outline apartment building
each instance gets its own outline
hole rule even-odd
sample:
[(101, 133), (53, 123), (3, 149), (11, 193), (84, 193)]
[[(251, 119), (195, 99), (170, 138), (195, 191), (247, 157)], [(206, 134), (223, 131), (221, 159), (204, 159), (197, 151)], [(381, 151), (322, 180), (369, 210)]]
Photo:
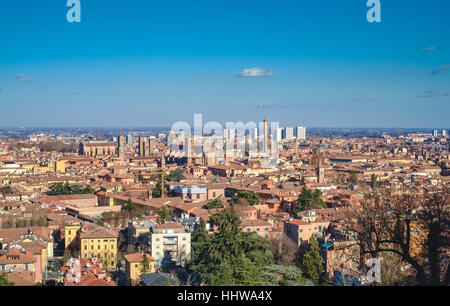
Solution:
[(168, 222), (163, 224), (158, 224), (156, 229), (152, 229), (150, 232), (149, 243), (150, 243), (149, 248), (151, 251), (151, 256), (154, 258), (156, 266), (164, 266), (172, 261), (178, 264), (184, 264), (185, 261), (190, 259), (191, 243), (191, 235), (190, 231), (184, 228), (180, 223)]

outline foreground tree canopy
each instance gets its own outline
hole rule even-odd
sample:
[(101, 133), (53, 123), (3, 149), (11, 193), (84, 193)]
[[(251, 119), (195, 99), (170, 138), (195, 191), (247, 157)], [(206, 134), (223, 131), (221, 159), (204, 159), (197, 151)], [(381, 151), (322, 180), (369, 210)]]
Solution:
[(268, 241), (254, 233), (243, 233), (241, 226), (241, 222), (239, 218), (235, 213), (233, 209), (228, 209), (224, 211), (211, 216), (211, 220), (218, 229), (215, 233), (209, 235), (206, 232), (204, 226), (200, 226), (199, 230), (193, 237), (192, 243), (194, 250), (194, 257), (193, 261), (189, 266), (189, 270), (198, 274), (203, 282), (209, 285), (217, 286), (226, 285), (232, 286), (241, 285), (263, 285), (264, 281), (261, 275), (264, 267), (273, 263), (273, 258), (270, 250)]
[(385, 257), (386, 254), (393, 255), (406, 265), (410, 265), (414, 272), (416, 283), (420, 285), (450, 285), (450, 265), (447, 260), (450, 249), (450, 214), (449, 195), (445, 193), (431, 192), (426, 191), (422, 194), (406, 191), (401, 195), (378, 194), (371, 196), (374, 200), (369, 204), (363, 204), (361, 209), (349, 212), (347, 218), (347, 223), (350, 230), (355, 233), (356, 241), (361, 250), (361, 259), (369, 257)]

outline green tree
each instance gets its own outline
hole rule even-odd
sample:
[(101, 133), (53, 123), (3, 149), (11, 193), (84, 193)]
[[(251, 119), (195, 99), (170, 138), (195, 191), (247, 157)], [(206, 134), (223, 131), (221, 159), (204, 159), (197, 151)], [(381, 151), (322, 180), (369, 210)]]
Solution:
[(197, 229), (192, 233), (191, 240), (191, 244), (194, 245), (199, 245), (204, 243), (207, 242), (208, 238), (208, 234), (206, 230), (206, 224), (204, 220), (202, 219), (200, 219), (199, 225)]
[(123, 209), (130, 212), (138, 210), (137, 209), (136, 205), (132, 202), (132, 201), (130, 197), (124, 206)]
[(350, 174), (348, 181), (350, 184), (355, 185), (358, 183), (358, 179), (356, 173), (353, 171), (351, 171)]
[(9, 281), (7, 277), (6, 273), (2, 273), (1, 275), (0, 273), (0, 286), (13, 286), (15, 283)]
[(290, 265), (289, 266), (272, 264), (264, 267), (261, 274), (265, 286), (310, 286), (314, 285), (314, 283), (302, 277), (301, 271), (298, 267)]
[(212, 201), (208, 202), (205, 206), (206, 209), (223, 208), (224, 206), (223, 202), (219, 199), (215, 199)]
[(102, 218), (98, 218), (100, 219), (95, 220), (95, 224), (103, 227), (105, 226), (105, 223), (103, 219)]
[(256, 192), (250, 191), (238, 191), (235, 195), (233, 200), (235, 203), (240, 199), (242, 198), (248, 201), (250, 205), (259, 205), (261, 201), (259, 196)]
[(185, 179), (184, 173), (186, 172), (183, 169), (179, 168), (178, 168), (174, 170), (166, 177), (167, 182), (168, 181), (170, 181), (179, 182)]
[(157, 184), (153, 190), (152, 191), (152, 197), (155, 198), (160, 198), (162, 193), (162, 180), (161, 173), (158, 179)]
[(378, 179), (376, 175), (374, 174), (371, 175), (371, 180), (370, 185), (372, 189), (376, 189), (376, 188), (378, 185)]
[(149, 273), (151, 271), (150, 267), (150, 263), (148, 259), (147, 254), (143, 254), (143, 259), (140, 263), (139, 268), (140, 273), (143, 274)]
[(46, 195), (61, 195), (82, 194), (93, 194), (95, 191), (92, 187), (88, 186), (83, 187), (77, 184), (72, 184), (72, 185), (67, 182), (63, 183), (59, 182), (61, 183), (54, 183), (49, 186), (49, 190)]
[(171, 217), (169, 210), (166, 206), (162, 206), (158, 212), (158, 216), (157, 221), (159, 223), (163, 223), (165, 221), (170, 219)]
[(304, 255), (303, 254), (303, 259), (301, 265), (301, 269), (303, 272), (304, 276), (315, 282), (318, 282), (324, 270), (323, 267), (323, 260), (321, 254), (320, 256), (318, 241), (316, 237), (312, 236), (309, 241), (308, 247)]
[(298, 198), (295, 202), (294, 213), (297, 214), (301, 211), (303, 211), (307, 209), (316, 208), (326, 208), (326, 204), (324, 200), (321, 198), (322, 194), (321, 190), (316, 189), (312, 191), (305, 186), (304, 186), (301, 193)]
[(243, 233), (241, 226), (241, 221), (232, 208), (228, 209), (211, 216), (211, 222), (217, 227), (217, 231), (210, 235), (206, 236), (200, 233), (197, 237), (197, 243), (193, 243), (194, 253), (194, 258), (188, 269), (200, 275), (203, 281), (209, 285), (214, 285), (218, 286), (227, 285), (231, 286), (236, 285), (262, 285), (261, 271), (263, 267), (273, 263), (272, 253), (270, 251), (268, 241), (254, 233)]

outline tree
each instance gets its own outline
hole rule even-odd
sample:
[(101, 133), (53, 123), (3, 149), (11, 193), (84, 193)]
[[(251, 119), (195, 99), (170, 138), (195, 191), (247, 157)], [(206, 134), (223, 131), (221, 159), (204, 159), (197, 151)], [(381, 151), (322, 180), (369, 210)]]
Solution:
[(376, 175), (374, 174), (371, 175), (371, 180), (370, 185), (373, 190), (377, 188), (376, 187), (378, 186), (378, 179)]
[(150, 267), (150, 263), (148, 259), (147, 254), (143, 254), (143, 259), (140, 263), (139, 270), (141, 274), (145, 274), (150, 272), (151, 271)]
[(193, 232), (191, 238), (191, 245), (199, 245), (204, 243), (207, 242), (208, 238), (208, 234), (206, 230), (206, 224), (204, 220), (202, 219), (200, 219), (199, 225), (196, 231)]
[(351, 171), (350, 174), (348, 181), (350, 184), (355, 185), (358, 183), (358, 179), (356, 173), (353, 171)]
[(301, 268), (303, 272), (304, 276), (310, 279), (315, 282), (318, 282), (324, 270), (323, 267), (323, 261), (322, 257), (319, 252), (319, 247), (317, 238), (315, 236), (311, 236), (308, 247), (302, 259)]
[(158, 216), (157, 221), (159, 223), (164, 223), (164, 221), (169, 220), (171, 217), (169, 210), (166, 206), (162, 206), (158, 212)]
[(256, 193), (252, 191), (238, 191), (235, 195), (233, 200), (236, 202), (240, 199), (242, 198), (247, 200), (248, 201), (250, 205), (259, 205), (261, 201), (259, 195)]
[(188, 270), (199, 275), (203, 282), (209, 285), (217, 286), (226, 285), (262, 285), (261, 271), (263, 267), (273, 263), (273, 258), (269, 248), (268, 241), (254, 233), (243, 233), (241, 226), (241, 222), (233, 209), (227, 209), (211, 216), (211, 222), (217, 227), (217, 231), (210, 235), (199, 234), (197, 238), (197, 243), (193, 243), (194, 253), (193, 262), (188, 266)]
[(161, 197), (162, 193), (162, 187), (163, 189), (162, 182), (162, 175), (161, 173), (158, 179), (157, 184), (153, 190), (152, 191), (152, 196), (153, 198), (157, 198)]
[(49, 186), (49, 190), (46, 195), (61, 195), (82, 194), (93, 194), (95, 191), (92, 187), (88, 186), (83, 187), (77, 184), (72, 184), (72, 185), (67, 182), (63, 183), (59, 182), (61, 183), (54, 183)]
[(14, 192), (14, 190), (10, 187), (12, 186), (7, 185), (9, 186), (0, 187), (0, 194), (10, 194)]
[(167, 182), (168, 181), (170, 181), (179, 182), (185, 179), (184, 175), (185, 171), (183, 169), (179, 168), (178, 168), (174, 170), (166, 177)]
[(132, 201), (130, 197), (124, 206), (123, 209), (129, 212), (132, 212), (137, 210), (137, 207), (136, 206)]
[(7, 277), (7, 274), (3, 272), (4, 273), (0, 274), (0, 286), (13, 286), (15, 283), (9, 281)]
[(102, 218), (98, 218), (100, 219), (95, 220), (95, 224), (103, 227), (105, 226), (105, 223), (103, 219)]
[(215, 199), (212, 201), (208, 202), (205, 206), (206, 209), (223, 208), (224, 206), (223, 202), (219, 199)]
[(316, 189), (312, 191), (305, 186), (304, 186), (301, 193), (296, 201), (295, 200), (294, 213), (296, 214), (307, 209), (318, 208), (326, 208), (326, 204), (324, 200), (321, 198), (322, 194), (321, 190)]
[(298, 247), (296, 243), (291, 239), (286, 236), (283, 236), (278, 238), (273, 238), (269, 240), (270, 249), (271, 249), (275, 263), (279, 265), (294, 265), (298, 264)]
[(363, 203), (360, 209), (356, 209), (348, 212), (347, 219), (348, 230), (354, 233), (355, 239), (361, 250), (361, 261), (368, 256), (374, 258), (385, 253), (396, 254), (403, 263), (409, 264), (415, 273), (416, 282), (420, 285), (450, 285), (450, 266), (445, 260), (445, 255), (450, 249), (450, 243), (448, 235), (448, 230), (450, 223), (450, 196), (443, 192), (430, 192), (426, 190), (422, 193), (404, 190), (400, 195), (392, 195), (387, 192), (375, 194), (371, 203)]
[(314, 283), (302, 277), (301, 271), (298, 267), (290, 265), (280, 265), (272, 264), (264, 267), (261, 274), (265, 286), (310, 286), (314, 285)]

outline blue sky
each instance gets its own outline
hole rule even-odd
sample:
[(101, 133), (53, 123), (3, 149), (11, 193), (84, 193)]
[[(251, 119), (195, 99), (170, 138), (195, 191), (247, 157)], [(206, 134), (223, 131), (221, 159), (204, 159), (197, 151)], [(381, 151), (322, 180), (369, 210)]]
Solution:
[(178, 0), (164, 1), (142, 0), (81, 0), (81, 23), (68, 23), (66, 19), (66, 0), (1, 0), (0, 5), (1, 44), (0, 49), (0, 126), (169, 126), (177, 120), (192, 121), (194, 113), (203, 113), (203, 121), (259, 121), (266, 117), (283, 125), (304, 125), (310, 127), (417, 127), (448, 128), (450, 109), (450, 1), (442, 0), (418, 1), (396, 0), (381, 0), (382, 23), (369, 24), (366, 19), (366, 0), (324, 1), (282, 0)]

